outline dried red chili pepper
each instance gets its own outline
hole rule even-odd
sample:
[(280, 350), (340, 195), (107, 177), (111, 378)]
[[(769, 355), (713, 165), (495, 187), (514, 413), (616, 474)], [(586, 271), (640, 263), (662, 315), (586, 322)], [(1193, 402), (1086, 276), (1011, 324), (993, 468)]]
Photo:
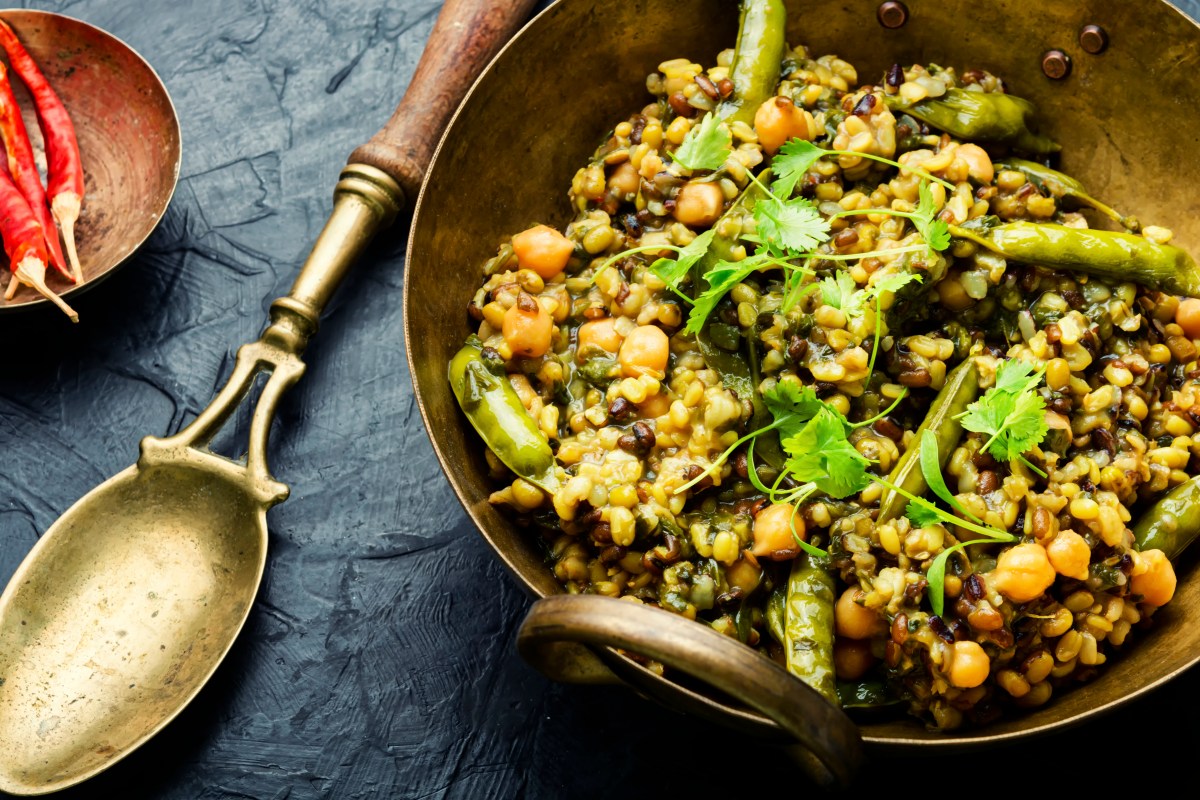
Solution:
[(48, 169), (48, 194), (51, 210), (62, 231), (75, 282), (83, 281), (74, 238), (74, 225), (79, 215), (84, 193), (84, 176), (74, 126), (61, 100), (47, 81), (34, 60), (25, 49), (7, 23), (0, 20), (0, 44), (6, 52), (12, 69), (20, 76), (33, 98), (45, 146)]
[(4, 296), (10, 300), (15, 293), (18, 282), (31, 286), (61, 309), (74, 322), (78, 322), (78, 314), (45, 284), (46, 263), (48, 259), (44, 233), (39, 222), (22, 194), (13, 181), (6, 168), (0, 166), (0, 232), (14, 278)]
[(59, 241), (57, 229), (47, 204), (46, 194), (35, 163), (33, 151), (23, 119), (9, 80), (7, 69), (0, 63), (0, 133), (7, 155), (8, 170), (14, 182), (26, 199), (42, 227), (52, 265), (68, 279), (75, 283), (75, 277), (67, 267)]

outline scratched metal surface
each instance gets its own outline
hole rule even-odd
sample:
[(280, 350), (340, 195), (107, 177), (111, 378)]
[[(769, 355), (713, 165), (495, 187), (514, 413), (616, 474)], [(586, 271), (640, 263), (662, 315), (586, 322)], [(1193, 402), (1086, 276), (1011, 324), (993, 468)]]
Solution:
[[(233, 798), (461, 798), (642, 796), (668, 784), (676, 796), (744, 793), (760, 786), (807, 785), (774, 755), (741, 743), (721, 729), (676, 717), (619, 689), (565, 687), (548, 683), (518, 660), (511, 639), (529, 603), (473, 532), (441, 474), (414, 407), (401, 336), (403, 225), (382, 241), (337, 297), (307, 357), (310, 372), (283, 404), (270, 455), (277, 474), (294, 488), (291, 500), (272, 511), (268, 573), (247, 628), (212, 683), (169, 729), (121, 764), (62, 797)], [(410, 77), (439, 4), (433, 0), (80, 0), (28, 4), (76, 16), (111, 31), (137, 48), (161, 74), (181, 115), (184, 143), (182, 181), (164, 222), (134, 263), (76, 303), (84, 322), (74, 329), (52, 313), (0, 318), (0, 577), (6, 580), (42, 531), (83, 492), (134, 460), (140, 436), (175, 431), (205, 405), (229, 369), (233, 350), (259, 333), (269, 301), (284, 292), (330, 209), (332, 186), (347, 154), (386, 119)], [(1076, 783), (1086, 772), (1084, 754), (1119, 730), (1139, 747), (1154, 746), (1158, 780), (1185, 774), (1200, 740), (1200, 676), (1195, 670), (1170, 688), (1095, 725), (985, 757), (988, 762), (1029, 763), (1047, 785)], [(910, 761), (876, 753), (861, 788), (883, 785), (900, 768), (955, 780), (959, 769), (943, 761)]]

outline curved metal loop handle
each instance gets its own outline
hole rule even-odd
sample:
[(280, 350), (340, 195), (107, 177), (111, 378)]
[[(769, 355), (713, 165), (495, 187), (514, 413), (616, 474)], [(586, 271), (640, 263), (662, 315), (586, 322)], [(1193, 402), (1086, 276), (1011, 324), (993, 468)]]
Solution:
[(807, 773), (821, 785), (847, 788), (862, 760), (862, 740), (855, 724), (840, 710), (782, 668), (736, 640), (684, 618), (653, 607), (596, 595), (558, 595), (536, 600), (517, 633), (517, 647), (523, 658), (540, 671), (545, 659), (553, 660), (553, 646), (566, 642), (618, 648), (649, 657), (700, 680), (769, 717), (800, 744), (799, 760)]

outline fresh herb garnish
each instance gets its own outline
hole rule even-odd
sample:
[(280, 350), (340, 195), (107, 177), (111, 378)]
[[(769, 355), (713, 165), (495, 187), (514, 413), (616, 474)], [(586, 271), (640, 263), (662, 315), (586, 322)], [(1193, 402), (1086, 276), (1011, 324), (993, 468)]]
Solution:
[(1029, 364), (1019, 361), (1005, 361), (997, 368), (995, 385), (979, 399), (969, 405), (959, 418), (964, 429), (990, 436), (982, 448), (999, 461), (1019, 460), (1044, 478), (1046, 474), (1027, 460), (1023, 454), (1041, 444), (1048, 431), (1045, 415), (1045, 401), (1036, 391), (1044, 372), (1044, 368), (1036, 370)]
[(825, 156), (853, 156), (865, 158), (890, 165), (917, 175), (923, 179), (941, 184), (949, 191), (954, 191), (955, 186), (917, 167), (903, 165), (896, 161), (869, 153), (824, 149), (808, 141), (796, 138), (785, 143), (774, 157), (771, 166), (776, 179), (772, 184), (772, 191), (783, 197), (790, 196), (796, 184), (819, 159)]
[(840, 499), (864, 490), (872, 481), (866, 470), (871, 463), (847, 440), (848, 426), (841, 414), (830, 408), (822, 408), (798, 433), (781, 440), (781, 445), (789, 457), (784, 468), (797, 480), (812, 484), (817, 489), (835, 498)]
[(690, 333), (699, 333), (720, 301), (732, 288), (755, 272), (768, 266), (780, 266), (786, 269), (797, 270), (803, 269), (765, 251), (761, 251), (740, 261), (720, 261), (703, 276), (709, 286), (695, 298), (685, 330)]
[(773, 195), (755, 201), (753, 212), (757, 225), (757, 234), (761, 242), (778, 251), (791, 251), (798, 254), (810, 252), (829, 239), (830, 223), (820, 213), (812, 202), (801, 197), (783, 201)]
[(715, 235), (715, 230), (711, 229), (698, 235), (687, 245), (678, 251), (676, 259), (660, 258), (650, 265), (651, 272), (664, 281), (671, 290), (682, 295), (680, 284), (692, 268), (707, 252)]
[(953, 508), (966, 517), (977, 522), (982, 523), (980, 519), (964, 507), (949, 490), (944, 481), (939, 454), (936, 434), (931, 430), (926, 429), (923, 433), (919, 446), (919, 464), (927, 485), (936, 495)]
[(985, 538), (966, 541), (945, 549), (935, 558), (926, 574), (928, 596), (935, 613), (941, 616), (944, 599), (944, 573), (946, 561), (950, 554), (970, 544), (987, 543), (1009, 543), (1017, 541), (1017, 537), (1003, 531), (956, 517), (927, 500), (912, 494), (882, 478), (874, 477), (877, 483), (909, 499), (906, 515), (915, 527), (925, 527), (936, 524), (955, 526), (980, 534)]
[(695, 126), (688, 132), (683, 141), (675, 151), (673, 157), (674, 161), (690, 170), (715, 170), (721, 167), (730, 154), (732, 139), (728, 129), (723, 126), (716, 116), (710, 112)]

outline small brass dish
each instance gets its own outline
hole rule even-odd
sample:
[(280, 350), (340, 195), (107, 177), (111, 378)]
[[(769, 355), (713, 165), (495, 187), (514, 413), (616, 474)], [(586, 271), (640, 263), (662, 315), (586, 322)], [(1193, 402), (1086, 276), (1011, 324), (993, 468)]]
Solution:
[[(85, 174), (85, 197), (75, 234), (84, 282), (74, 286), (51, 269), (47, 271), (48, 286), (65, 298), (97, 283), (129, 258), (157, 226), (175, 190), (181, 165), (181, 138), (178, 117), (165, 87), (151, 66), (128, 45), (107, 32), (79, 20), (51, 12), (17, 9), (0, 11), (0, 18), (9, 24), (60, 97), (73, 121)], [(42, 139), (32, 101), (18, 76), (10, 70), (10, 79), (40, 166), (44, 163)], [(50, 302), (29, 287), (22, 286), (11, 300), (0, 299), (0, 313)], [(7, 286), (8, 275), (7, 260), (0, 254), (4, 268), (0, 278)]]

